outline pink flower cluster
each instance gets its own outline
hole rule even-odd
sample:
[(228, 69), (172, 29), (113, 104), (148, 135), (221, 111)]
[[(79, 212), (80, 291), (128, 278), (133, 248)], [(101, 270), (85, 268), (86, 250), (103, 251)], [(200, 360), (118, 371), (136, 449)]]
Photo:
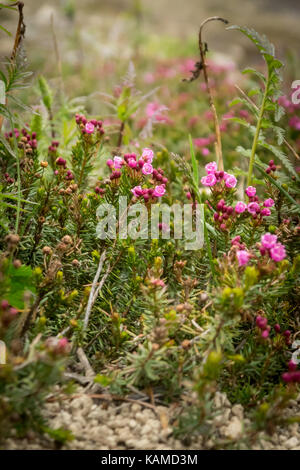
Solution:
[(275, 165), (274, 160), (270, 160), (269, 163), (269, 165), (266, 170), (266, 173), (269, 174), (272, 172), (275, 172), (277, 170), (277, 166)]
[(296, 116), (294, 116), (290, 118), (289, 122), (289, 126), (293, 129), (298, 130), (296, 131), (300, 131), (300, 117)]
[(296, 105), (292, 103), (289, 98), (285, 95), (278, 97), (278, 104), (283, 107), (284, 107), (286, 111), (289, 114), (293, 114), (298, 108), (299, 110), (299, 105)]
[(285, 248), (281, 243), (277, 243), (277, 236), (269, 233), (265, 233), (267, 234), (262, 235), (261, 240), (260, 252), (263, 257), (267, 253), (273, 261), (278, 262), (282, 261), (286, 256), (286, 253)]
[(144, 188), (140, 185), (133, 187), (131, 191), (135, 197), (143, 197), (145, 202), (152, 200), (158, 197), (162, 197), (166, 191), (165, 187), (169, 180), (164, 176), (164, 172), (161, 168), (155, 169), (152, 164), (154, 156), (152, 149), (144, 148), (141, 156), (139, 159), (135, 153), (125, 154), (124, 157), (116, 156), (112, 159), (107, 160), (106, 164), (112, 171), (110, 178), (112, 180), (116, 180), (120, 178), (121, 174), (121, 169), (124, 167), (128, 169), (129, 175), (135, 178), (140, 178), (143, 176), (151, 176), (152, 181), (159, 183), (154, 187), (148, 188)]
[(269, 335), (271, 328), (268, 324), (268, 321), (266, 317), (263, 317), (259, 315), (259, 316), (256, 317), (256, 325), (261, 331), (262, 329), (261, 336), (262, 338), (266, 339)]
[(238, 250), (236, 253), (237, 258), (238, 260), (239, 266), (243, 266), (247, 264), (251, 256), (250, 253), (245, 250)]
[(227, 230), (227, 225), (231, 223), (231, 218), (234, 217), (234, 210), (232, 206), (227, 206), (224, 199), (221, 199), (218, 203), (216, 207), (216, 211), (214, 214), (214, 221), (219, 225), (219, 229), (223, 231)]
[(147, 117), (152, 119), (154, 123), (155, 122), (168, 122), (169, 118), (162, 113), (167, 110), (167, 108), (159, 103), (157, 102), (151, 102), (147, 104), (146, 109), (146, 113)]
[(231, 245), (238, 248), (236, 252), (236, 256), (238, 261), (239, 266), (243, 266), (246, 265), (252, 256), (245, 248), (245, 245), (241, 243), (241, 237), (238, 235), (231, 240)]
[(10, 177), (9, 173), (6, 172), (4, 175), (4, 177), (7, 183), (10, 184), (14, 183), (15, 179), (14, 181), (14, 178)]
[(145, 202), (147, 202), (152, 199), (160, 197), (162, 197), (165, 193), (166, 192), (165, 185), (158, 185), (153, 188), (143, 188), (140, 186), (135, 186), (135, 187), (131, 189), (131, 191), (136, 198), (137, 196), (137, 198), (142, 196)]
[(235, 187), (237, 183), (237, 181), (234, 175), (229, 174), (223, 171), (217, 171), (217, 163), (215, 162), (209, 162), (205, 167), (205, 169), (207, 174), (208, 175), (201, 178), (201, 182), (204, 186), (208, 186), (209, 187), (214, 186), (222, 181), (224, 181), (225, 185), (225, 187), (230, 189)]
[(57, 154), (58, 146), (59, 146), (59, 142), (55, 140), (53, 140), (51, 144), (48, 148), (48, 150), (50, 154), (55, 154), (53, 155)]
[[(282, 334), (285, 340), (285, 343), (288, 347), (291, 343), (291, 339), (290, 341), (291, 334), (290, 330), (285, 330)], [(274, 329), (278, 335), (280, 332), (281, 328), (278, 322), (274, 325)]]
[(151, 286), (157, 287), (161, 287), (161, 288), (165, 287), (165, 284), (163, 280), (159, 279), (152, 278), (151, 277), (150, 282), (153, 285)]
[(55, 163), (59, 168), (59, 170), (55, 170), (54, 173), (56, 176), (63, 177), (65, 180), (70, 181), (74, 180), (74, 175), (71, 170), (67, 169), (67, 162), (64, 158), (60, 157), (58, 157), (57, 159), (56, 157)]
[(16, 128), (13, 129), (13, 131), (8, 132), (4, 134), (5, 138), (9, 141), (14, 135), (17, 140), (21, 138), (23, 143), (24, 141), (25, 148), (30, 149), (28, 148), (35, 149), (36, 149), (38, 143), (36, 138), (37, 136), (36, 132), (29, 133), (25, 127), (20, 130)]
[(103, 126), (103, 122), (100, 120), (93, 119), (91, 120), (87, 120), (87, 119), (84, 115), (76, 114), (75, 117), (76, 122), (79, 127), (80, 127), (82, 134), (92, 134), (96, 131), (101, 135), (105, 134), (104, 133)]
[(256, 196), (256, 188), (252, 186), (248, 186), (245, 191), (249, 199), (249, 203), (247, 204), (242, 201), (238, 201), (235, 206), (235, 213), (239, 215), (246, 212), (251, 215), (255, 219), (259, 217), (261, 218), (265, 216), (270, 216), (271, 212), (270, 208), (274, 205), (274, 200), (270, 198), (260, 203), (258, 196)]
[(5, 299), (0, 302), (0, 310), (2, 313), (7, 315), (12, 318), (19, 312), (16, 308), (12, 307), (6, 299)]
[(70, 352), (71, 346), (67, 338), (65, 337), (60, 338), (54, 337), (50, 337), (45, 341), (45, 345), (49, 351), (53, 354), (58, 355), (63, 354), (61, 355), (67, 354)]
[(55, 162), (57, 164), (55, 165), (61, 166), (65, 168), (66, 168), (66, 164), (67, 164), (66, 160), (61, 157), (58, 157)]
[(203, 156), (207, 156), (210, 154), (210, 150), (208, 147), (215, 141), (215, 137), (216, 136), (212, 135), (208, 137), (195, 138), (193, 141), (194, 145), (202, 150), (201, 151), (201, 152)]
[(291, 360), (288, 364), (288, 369), (289, 371), (282, 374), (282, 378), (284, 382), (289, 383), (300, 383), (300, 370), (297, 370), (297, 364), (295, 363)]

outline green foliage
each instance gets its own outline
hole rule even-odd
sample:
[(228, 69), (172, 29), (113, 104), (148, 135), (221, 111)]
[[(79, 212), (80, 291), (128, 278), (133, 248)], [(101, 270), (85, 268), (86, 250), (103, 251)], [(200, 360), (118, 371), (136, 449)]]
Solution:
[(53, 100), (52, 93), (45, 78), (42, 76), (40, 76), (38, 80), (39, 89), (41, 94), (42, 100), (42, 101), (44, 105), (48, 111), (51, 111)]
[(246, 69), (243, 73), (250, 73), (259, 78), (263, 85), (263, 90), (261, 93), (261, 101), (258, 106), (258, 111), (255, 105), (249, 105), (249, 101), (240, 99), (236, 102), (247, 103), (247, 107), (253, 112), (257, 120), (257, 123), (252, 146), (249, 166), (249, 170), (247, 184), (251, 185), (253, 167), (256, 150), (259, 144), (278, 156), (287, 168), (294, 173), (293, 167), (289, 162), (286, 156), (272, 145), (266, 143), (263, 134), (263, 130), (271, 129), (276, 134), (278, 146), (282, 144), (285, 130), (274, 124), (280, 120), (285, 110), (278, 104), (277, 100), (281, 93), (280, 89), (281, 81), (280, 69), (284, 66), (275, 56), (275, 49), (265, 36), (260, 36), (255, 30), (244, 27), (236, 26), (229, 26), (227, 30), (238, 30), (249, 38), (255, 45), (263, 57), (267, 66), (267, 75), (266, 77), (253, 69)]
[[(222, 136), (226, 172), (231, 168), (239, 183), (233, 189), (225, 185), (224, 174), (217, 183), (205, 189), (201, 182), (209, 152), (214, 152), (213, 124), (207, 116), (206, 99), (199, 97), (199, 91), (181, 81), (182, 59), (176, 62), (174, 47), (172, 63), (159, 58), (157, 65), (145, 57), (137, 60), (137, 69), (120, 57), (121, 68), (129, 70), (112, 92), (110, 76), (107, 93), (94, 93), (88, 97), (70, 99), (62, 91), (58, 100), (47, 79), (41, 75), (32, 90), (22, 91), (28, 77), (18, 62), (8, 64), (1, 77), (9, 103), (1, 108), (5, 121), (0, 136), (1, 191), (0, 196), (0, 334), (7, 344), (8, 364), (0, 369), (0, 425), (8, 434), (14, 426), (22, 436), (31, 428), (48, 434), (59, 446), (73, 438), (69, 430), (49, 428), (40, 414), (45, 398), (62, 379), (65, 367), (80, 381), (78, 355), (81, 347), (94, 372), (93, 387), (122, 395), (145, 394), (167, 404), (176, 402), (180, 411), (176, 419), (175, 434), (188, 440), (195, 433), (208, 438), (214, 434), (214, 399), (217, 391), (225, 391), (232, 403), (242, 403), (251, 418), (251, 433), (262, 429), (273, 430), (271, 422), (279, 424), (291, 396), (297, 392), (297, 382), (286, 388), (282, 380), (291, 352), (291, 340), (297, 336), (299, 283), (299, 179), (297, 170), (283, 149), (287, 138), (295, 145), (298, 135), (289, 130), (277, 101), (281, 85), (279, 71), (282, 67), (266, 38), (247, 28), (233, 27), (249, 37), (266, 60), (267, 74), (247, 68), (251, 78), (239, 78), (247, 92), (231, 102), (232, 118), (226, 116), (229, 91), (226, 84), (226, 72), (214, 72), (218, 107), (224, 115)], [(185, 250), (186, 239), (173, 239), (175, 214), (170, 215), (169, 228), (161, 227), (157, 239), (137, 237), (99, 238), (100, 214), (105, 204), (112, 204), (110, 215), (122, 216), (119, 196), (127, 196), (126, 214), (136, 202), (144, 202), (147, 215), (155, 203), (204, 205), (204, 246), (198, 250)], [(233, 209), (244, 196), (246, 175), (256, 189), (261, 211), (253, 217), (247, 209), (240, 215)], [(285, 248), (285, 258), (277, 261), (261, 249), (261, 236), (271, 232)], [(130, 157), (139, 161), (145, 148), (154, 150), (153, 166), (158, 172), (146, 175), (126, 162)], [(164, 183), (166, 192), (162, 199), (132, 195), (135, 186), (150, 190)], [(155, 88), (149, 92), (142, 78), (148, 69), (154, 76)], [(38, 97), (47, 113), (33, 111), (23, 103), (35, 102)], [(265, 338), (255, 320), (260, 316), (267, 320), (268, 334)], [(269, 216), (260, 216), (267, 198), (275, 201)], [(246, 265), (238, 262), (237, 251), (245, 251), (250, 255)], [(108, 168), (116, 163), (107, 162), (117, 155), (123, 159), (121, 168)], [(267, 173), (265, 160), (275, 159), (275, 169)], [(87, 75), (82, 81), (95, 84), (95, 78)], [(23, 107), (15, 100), (17, 90)], [(120, 236), (121, 224), (117, 224), (116, 234)], [(170, 229), (171, 239), (165, 236), (165, 230)], [(158, 86), (168, 82), (169, 90)], [(222, 200), (227, 210), (218, 208)], [(280, 333), (273, 328), (279, 323)], [(105, 103), (98, 103), (98, 95)], [(290, 339), (283, 334), (287, 329)]]

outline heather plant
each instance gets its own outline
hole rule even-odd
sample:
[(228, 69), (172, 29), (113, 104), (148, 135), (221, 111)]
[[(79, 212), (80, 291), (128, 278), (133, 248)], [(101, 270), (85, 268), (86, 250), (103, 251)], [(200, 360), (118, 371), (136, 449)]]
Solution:
[[(269, 42), (251, 29), (233, 27), (251, 39), (262, 54), (267, 66), (267, 76), (251, 68), (260, 85), (253, 90), (251, 81), (241, 76), (237, 88), (241, 96), (227, 107), (228, 99), (237, 89), (225, 80), (231, 69), (217, 66), (207, 54), (209, 49), (202, 38), (205, 21), (200, 28), (199, 43), (201, 61), (161, 61), (143, 81), (156, 87), (143, 93), (141, 51), (136, 47), (136, 69), (130, 63), (127, 73), (115, 88), (99, 95), (103, 101), (96, 113), (89, 114), (88, 99), (77, 101), (61, 90), (58, 95), (43, 75), (33, 79), (36, 105), (31, 109), (21, 101), (26, 92), (17, 89), (27, 84), (30, 76), (24, 67), (23, 52), (24, 30), (0, 77), (5, 86), (6, 105), (1, 105), (0, 161), (1, 173), (0, 335), (6, 346), (7, 364), (0, 367), (0, 423), (6, 437), (16, 427), (19, 436), (32, 429), (47, 433), (58, 442), (72, 438), (67, 430), (50, 430), (40, 411), (45, 400), (57, 397), (57, 384), (61, 393), (68, 391), (70, 380), (95, 387), (115, 399), (137, 393), (154, 403), (179, 403), (174, 418), (174, 433), (185, 439), (200, 433), (207, 439), (214, 434), (214, 399), (217, 391), (225, 391), (231, 402), (243, 404), (252, 421), (242, 439), (250, 444), (262, 428), (270, 433), (286, 422), (285, 409), (299, 390), (299, 366), (291, 357), (299, 329), (299, 179), (297, 165), (299, 107), (280, 94), (279, 70), (282, 66)], [(141, 225), (155, 207), (175, 204), (179, 211), (188, 202), (194, 222), (201, 207), (204, 246), (186, 251), (187, 235), (175, 238), (176, 212), (171, 213), (168, 222), (158, 219), (155, 237), (145, 236)], [(92, 384), (82, 373), (81, 354), (92, 371)], [(133, 208), (138, 202), (143, 208), (137, 222)], [(124, 218), (129, 218), (129, 231), (124, 233)], [(190, 69), (193, 80), (181, 81)], [(135, 15), (138, 20), (140, 7), (137, 1)], [(223, 442), (222, 446), (233, 446), (233, 442)], [(20, 22), (25, 23), (21, 7)], [(204, 73), (204, 85), (198, 83)], [(114, 222), (112, 233), (107, 229)]]

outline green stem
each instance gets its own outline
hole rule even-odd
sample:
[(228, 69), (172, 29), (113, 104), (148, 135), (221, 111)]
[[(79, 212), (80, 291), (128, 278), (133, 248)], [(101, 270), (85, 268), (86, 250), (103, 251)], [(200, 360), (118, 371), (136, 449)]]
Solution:
[(204, 217), (203, 219), (204, 225), (204, 236), (207, 249), (208, 256), (210, 265), (211, 271), (213, 278), (215, 277), (215, 267), (214, 265), (212, 253), (211, 246), (207, 229), (206, 223), (206, 219), (205, 208), (203, 213)]
[[(19, 225), (21, 208), (21, 181), (20, 164), (20, 160), (18, 150), (18, 145), (16, 137), (14, 133), (13, 131), (13, 133), (14, 151), (16, 160), (17, 172), (18, 193), (17, 204), (17, 209), (15, 227), (15, 233), (17, 234), (19, 229)], [(12, 130), (14, 128), (14, 124), (12, 120), (10, 118), (10, 126)]]
[(269, 79), (266, 84), (263, 99), (261, 106), (257, 124), (255, 135), (253, 142), (250, 159), (248, 174), (247, 182), (247, 186), (251, 185), (252, 179), (253, 168), (256, 150), (258, 142), (264, 113), (265, 109), (265, 105), (268, 93), (268, 91)]
[(17, 210), (16, 218), (15, 233), (17, 234), (19, 229), (19, 225), (21, 206), (21, 184), (20, 165), (20, 161), (18, 153), (18, 149), (16, 152), (17, 160), (17, 171), (18, 187), (18, 191)]

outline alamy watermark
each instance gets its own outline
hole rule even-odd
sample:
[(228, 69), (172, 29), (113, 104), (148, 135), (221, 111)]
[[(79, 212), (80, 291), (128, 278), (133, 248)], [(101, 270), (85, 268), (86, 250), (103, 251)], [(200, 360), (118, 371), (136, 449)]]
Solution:
[(170, 205), (164, 203), (148, 206), (142, 203), (128, 204), (127, 196), (120, 196), (118, 203), (118, 212), (114, 205), (107, 203), (101, 204), (97, 210), (97, 214), (99, 221), (96, 230), (98, 238), (103, 239), (125, 239), (130, 238), (134, 240), (141, 239), (157, 239), (161, 236), (162, 239), (183, 239), (185, 250), (198, 250), (202, 248), (204, 241), (204, 225), (203, 221), (204, 207), (201, 203), (195, 206), (188, 204), (181, 205), (177, 203)]
[(6, 346), (4, 342), (5, 341), (0, 340), (0, 365), (2, 365), (6, 364)]
[(292, 354), (292, 360), (295, 364), (299, 364), (300, 362), (300, 340), (295, 340), (292, 344), (292, 349), (295, 350)]
[(297, 105), (300, 104), (300, 80), (296, 80), (292, 82), (291, 88), (295, 90), (292, 94), (291, 97), (291, 99), (292, 103)]

